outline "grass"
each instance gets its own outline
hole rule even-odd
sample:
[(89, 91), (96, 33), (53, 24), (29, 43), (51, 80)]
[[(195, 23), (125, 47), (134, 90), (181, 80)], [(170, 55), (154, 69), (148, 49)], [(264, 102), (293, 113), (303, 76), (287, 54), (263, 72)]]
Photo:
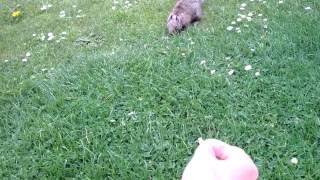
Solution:
[[(265, 3), (235, 0), (225, 1), (221, 0), (205, 1), (203, 21), (177, 36), (167, 36), (165, 32), (165, 21), (174, 0), (156, 1), (141, 0), (125, 11), (123, 0), (112, 11), (112, 1), (50, 1), (53, 7), (44, 12), (40, 12), (41, 1), (13, 1), (1, 3), (0, 68), (0, 179), (57, 179), (64, 178), (99, 179), (178, 179), (196, 147), (196, 138), (217, 138), (245, 149), (253, 158), (259, 169), (261, 179), (319, 179), (320, 145), (320, 36), (319, 32), (320, 2), (316, 0), (290, 0), (280, 4), (274, 0)], [(253, 22), (241, 23), (241, 33), (225, 30), (239, 13), (239, 7), (242, 2), (247, 2), (246, 12), (255, 11)], [(9, 14), (18, 3), (23, 14), (14, 20)], [(54, 41), (40, 40), (40, 33), (54, 32)], [(68, 33), (60, 43), (55, 42), (64, 30)], [(32, 53), (27, 62), (21, 62), (27, 51)], [(289, 162), (294, 156), (300, 161), (295, 165)], [(59, 18), (59, 12), (66, 10), (66, 18)], [(252, 64), (253, 70), (245, 71), (244, 65)], [(231, 69), (235, 70), (234, 75), (227, 75)], [(214, 74), (210, 74), (210, 70), (217, 70)], [(261, 76), (255, 76), (255, 72), (260, 72)], [(304, 10), (309, 5), (312, 10)], [(264, 14), (259, 18), (258, 13)], [(75, 17), (86, 14), (81, 18)]]

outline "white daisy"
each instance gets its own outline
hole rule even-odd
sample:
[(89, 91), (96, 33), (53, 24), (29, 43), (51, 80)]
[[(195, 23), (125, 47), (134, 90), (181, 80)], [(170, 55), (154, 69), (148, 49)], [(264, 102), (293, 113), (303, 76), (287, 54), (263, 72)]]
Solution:
[(210, 70), (210, 74), (212, 75), (215, 74), (216, 70)]
[(283, 1), (281, 0), (277, 3), (282, 4), (283, 4)]
[(65, 11), (60, 11), (59, 16), (61, 18), (65, 17), (66, 13), (65, 15)]
[(27, 62), (29, 60), (27, 58), (23, 58), (22, 61), (23, 62)]
[(28, 57), (32, 56), (31, 55), (30, 51), (29, 53), (28, 51), (25, 56)]
[(43, 5), (40, 9), (42, 11), (44, 11), (48, 9), (47, 5)]
[(81, 18), (87, 16), (85, 15), (76, 15), (76, 18)]
[(233, 30), (233, 26), (228, 26), (227, 29), (229, 31)]
[(244, 69), (246, 70), (244, 71), (248, 71), (252, 69), (252, 66), (250, 65), (246, 65)]
[(53, 40), (54, 36), (49, 36), (47, 40), (49, 41)]
[(303, 8), (306, 10), (311, 10), (311, 7), (308, 6), (308, 7)]
[(229, 75), (233, 75), (234, 74), (234, 70), (230, 70), (228, 73)]
[(42, 32), (41, 35), (41, 39), (40, 37), (41, 41), (44, 41), (46, 37), (45, 36)]
[(255, 74), (255, 76), (260, 76), (260, 72), (258, 70)]
[(298, 159), (294, 157), (294, 158), (291, 159), (291, 163), (293, 164), (297, 164), (298, 163)]
[(200, 63), (200, 65), (202, 65), (206, 64), (206, 61), (204, 60), (203, 59)]
[(242, 7), (246, 7), (248, 5), (246, 3), (242, 3), (241, 6)]
[(136, 112), (134, 111), (130, 112), (129, 111), (128, 116), (130, 116), (136, 115)]

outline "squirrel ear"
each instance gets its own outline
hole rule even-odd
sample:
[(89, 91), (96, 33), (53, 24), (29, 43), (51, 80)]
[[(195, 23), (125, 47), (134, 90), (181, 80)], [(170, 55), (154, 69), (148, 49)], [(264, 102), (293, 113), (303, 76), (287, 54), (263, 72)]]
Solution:
[(173, 19), (173, 15), (171, 14), (170, 14), (167, 20), (168, 21), (172, 20)]
[(180, 16), (176, 16), (176, 20), (181, 27), (182, 25), (182, 21)]
[(174, 19), (175, 15), (174, 14), (170, 14), (169, 18), (170, 20)]

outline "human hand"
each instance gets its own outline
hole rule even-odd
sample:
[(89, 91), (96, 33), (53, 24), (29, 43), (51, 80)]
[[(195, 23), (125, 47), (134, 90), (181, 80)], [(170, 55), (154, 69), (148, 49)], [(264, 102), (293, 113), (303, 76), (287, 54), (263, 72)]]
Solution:
[(209, 139), (205, 140), (200, 140), (199, 145), (194, 154), (191, 160), (188, 164), (183, 173), (182, 180), (256, 180), (258, 177), (258, 170), (251, 158), (241, 148), (227, 144), (219, 140), (213, 139)]

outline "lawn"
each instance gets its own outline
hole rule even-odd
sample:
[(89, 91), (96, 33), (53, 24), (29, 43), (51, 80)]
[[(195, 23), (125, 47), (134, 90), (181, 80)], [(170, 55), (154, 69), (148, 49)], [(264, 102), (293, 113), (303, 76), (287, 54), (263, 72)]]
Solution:
[[(171, 0), (154, 1), (148, 0), (126, 1), (94, 0), (10, 1), (0, 1), (0, 179), (179, 179), (197, 144), (197, 138), (218, 138), (228, 143), (242, 147), (252, 157), (259, 169), (261, 179), (320, 179), (320, 22), (320, 0), (315, 0), (241, 0), (205, 0), (203, 20), (179, 34), (171, 36), (166, 34), (166, 19), (175, 1)], [(298, 163), (292, 163), (291, 158), (298, 158)]]

